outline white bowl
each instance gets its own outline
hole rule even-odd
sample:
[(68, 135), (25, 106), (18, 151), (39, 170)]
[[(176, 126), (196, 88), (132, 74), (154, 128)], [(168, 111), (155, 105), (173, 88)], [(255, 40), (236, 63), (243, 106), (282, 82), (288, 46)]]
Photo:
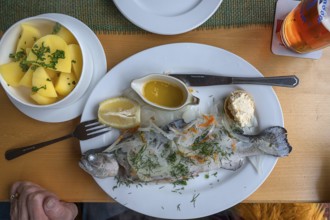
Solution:
[(76, 86), (67, 96), (60, 100), (54, 103), (47, 105), (40, 105), (35, 103), (30, 97), (31, 92), (28, 88), (18, 87), (14, 87), (8, 86), (6, 82), (0, 73), (0, 81), (2, 86), (6, 92), (8, 96), (20, 103), (27, 106), (35, 108), (45, 108), (49, 109), (56, 108), (62, 108), (67, 106), (73, 103), (79, 99), (87, 90), (92, 78), (93, 68), (93, 63), (88, 61), (92, 60), (90, 56), (90, 52), (87, 46), (88, 42), (80, 35), (76, 33), (78, 33), (77, 29), (74, 25), (69, 22), (65, 23), (57, 21), (51, 18), (46, 18), (30, 17), (17, 22), (8, 29), (4, 34), (0, 41), (0, 65), (10, 62), (9, 54), (14, 53), (16, 49), (17, 40), (21, 32), (21, 23), (28, 23), (34, 26), (38, 27), (42, 35), (52, 33), (53, 28), (56, 23), (59, 23), (70, 31), (76, 39), (81, 49), (83, 62), (82, 66), (82, 70), (80, 78)]

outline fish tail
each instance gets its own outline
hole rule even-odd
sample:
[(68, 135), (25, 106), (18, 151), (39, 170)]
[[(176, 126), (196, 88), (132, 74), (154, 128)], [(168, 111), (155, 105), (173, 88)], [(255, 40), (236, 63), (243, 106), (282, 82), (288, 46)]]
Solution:
[(288, 141), (287, 136), (287, 130), (284, 128), (280, 126), (274, 126), (266, 129), (262, 132), (260, 136), (255, 138), (254, 142), (258, 142), (258, 148), (265, 153), (271, 155), (278, 157), (283, 157), (288, 155), (292, 150), (292, 148)]

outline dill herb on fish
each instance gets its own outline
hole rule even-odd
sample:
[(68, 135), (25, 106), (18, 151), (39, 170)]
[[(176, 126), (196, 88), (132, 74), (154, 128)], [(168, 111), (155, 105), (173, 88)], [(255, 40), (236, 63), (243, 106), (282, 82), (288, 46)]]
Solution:
[(200, 136), (195, 139), (194, 143), (199, 143), (203, 141), (208, 135), (209, 133), (209, 129), (206, 130), (206, 132), (205, 130), (203, 134), (200, 135), (202, 136)]
[(177, 206), (177, 210), (180, 211), (181, 211), (181, 204), (178, 204)]
[(187, 181), (185, 180), (178, 180), (174, 182), (173, 183), (174, 187), (178, 185), (187, 185)]
[(115, 178), (117, 182), (117, 184), (111, 188), (114, 190), (119, 187), (123, 185), (129, 187), (130, 187), (130, 185), (134, 183), (134, 182), (126, 178), (118, 176), (115, 177)]
[(210, 156), (214, 154), (219, 152), (218, 148), (217, 147), (218, 143), (216, 142), (200, 142), (198, 143), (194, 143), (192, 146), (192, 150), (196, 151), (202, 156)]
[(197, 197), (201, 194), (199, 192), (198, 194), (194, 194), (192, 200), (189, 202), (193, 203), (194, 209), (195, 207), (195, 205)]
[(184, 189), (184, 187), (180, 187), (182, 188), (178, 188), (171, 191), (177, 193), (182, 194), (181, 190), (182, 192)]
[(177, 156), (176, 152), (171, 152), (173, 153), (170, 153), (166, 159), (167, 161), (168, 162), (172, 164), (176, 161), (177, 157)]
[(145, 145), (140, 148), (140, 149), (136, 154), (132, 155), (132, 161), (135, 168), (139, 170), (140, 169), (145, 169), (149, 172), (150, 172), (154, 169), (160, 166), (160, 165), (157, 161), (153, 159), (152, 155), (147, 155), (149, 156), (144, 157), (143, 153), (145, 152), (147, 145)]
[(184, 177), (189, 175), (189, 170), (187, 166), (187, 165), (180, 163), (177, 164), (171, 167), (171, 171), (170, 172), (171, 176), (172, 176), (179, 179), (180, 178)]

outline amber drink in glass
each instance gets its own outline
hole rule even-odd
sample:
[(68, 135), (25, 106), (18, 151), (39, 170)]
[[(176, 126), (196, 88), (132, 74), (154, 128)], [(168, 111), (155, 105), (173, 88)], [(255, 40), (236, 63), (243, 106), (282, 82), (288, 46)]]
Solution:
[(282, 25), (280, 33), (282, 43), (288, 48), (298, 53), (306, 53), (321, 49), (330, 45), (330, 0), (302, 0), (297, 7), (292, 10), (286, 17)]

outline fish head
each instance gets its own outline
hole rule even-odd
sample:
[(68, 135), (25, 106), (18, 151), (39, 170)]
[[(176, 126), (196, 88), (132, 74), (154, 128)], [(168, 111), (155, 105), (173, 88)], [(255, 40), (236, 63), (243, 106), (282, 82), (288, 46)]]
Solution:
[(79, 163), (79, 166), (88, 173), (94, 177), (101, 178), (113, 177), (117, 175), (119, 170), (119, 165), (114, 155), (106, 152), (101, 152), (97, 153), (91, 153), (83, 154)]

